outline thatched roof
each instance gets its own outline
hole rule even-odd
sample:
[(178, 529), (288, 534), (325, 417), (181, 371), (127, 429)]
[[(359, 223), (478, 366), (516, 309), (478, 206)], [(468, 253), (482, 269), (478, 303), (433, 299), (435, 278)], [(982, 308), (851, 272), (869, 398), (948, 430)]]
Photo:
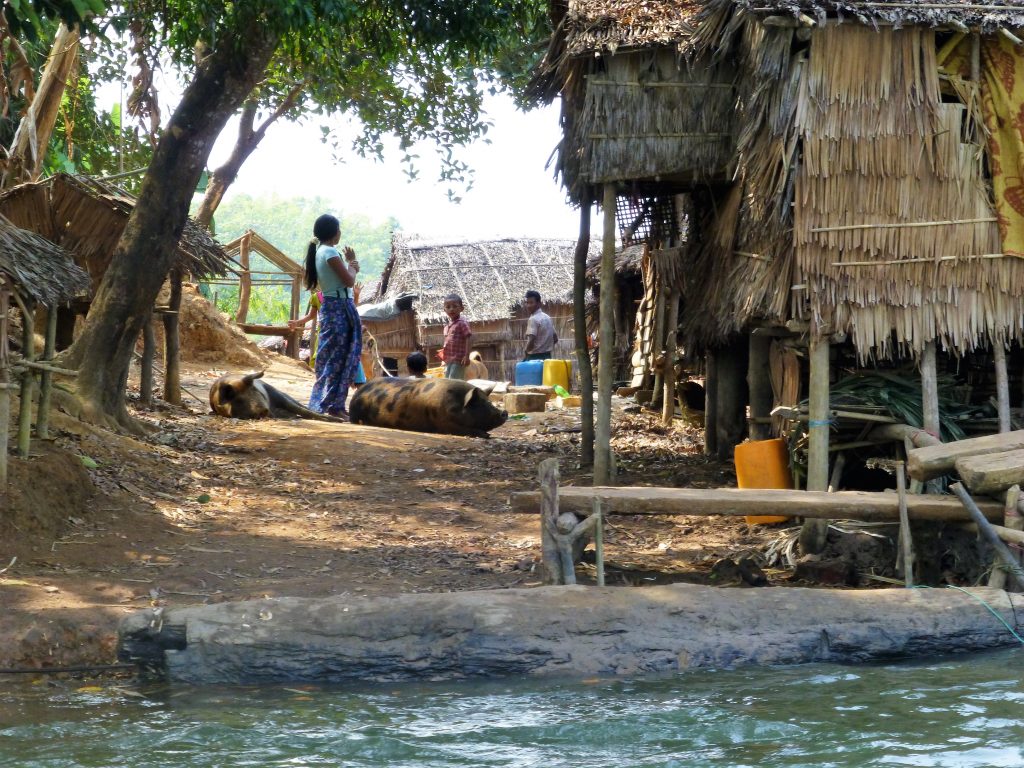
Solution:
[(658, 2), (646, 0), (569, 0), (563, 24), (568, 56), (576, 56), (601, 52), (614, 53), (620, 49), (677, 44), (692, 35), (697, 16), (704, 4), (698, 0), (665, 0)]
[[(362, 301), (373, 302), (407, 293), (419, 294), (416, 310), (422, 323), (431, 324), (445, 321), (443, 303), (445, 295), (456, 292), (463, 298), (466, 318), (472, 323), (508, 318), (527, 290), (539, 290), (545, 303), (571, 303), (575, 241), (548, 239), (508, 239), (472, 242), (432, 242), (411, 240), (396, 232), (392, 244), (392, 255), (380, 279), (380, 286), (375, 295), (366, 294)], [(593, 244), (593, 249), (599, 250), (600, 244)]]
[(67, 300), (87, 292), (89, 288), (89, 276), (74, 264), (66, 251), (43, 237), (15, 226), (0, 214), (0, 273), (4, 273), (14, 282), (16, 290), (36, 301), (48, 306)]
[[(642, 270), (642, 264), (646, 247), (643, 243), (620, 249), (615, 253), (615, 274), (620, 277), (641, 275)], [(600, 283), (602, 254), (598, 253), (588, 257), (586, 272), (586, 278), (589, 283)]]
[[(83, 176), (59, 174), (40, 181), (18, 185), (0, 194), (0, 212), (8, 217), (15, 225), (37, 233), (59, 245), (71, 254), (78, 264), (86, 269), (92, 279), (94, 289), (100, 282), (135, 204), (135, 197), (109, 182)], [(185, 227), (178, 245), (178, 265), (196, 276), (223, 275), (227, 270), (228, 256), (206, 230), (189, 220)]]
[(896, 2), (872, 2), (868, 0), (729, 0), (736, 8), (760, 15), (788, 15), (796, 17), (802, 13), (820, 22), (827, 18), (858, 22), (873, 27), (880, 23), (903, 27), (914, 25), (933, 27), (958, 24), (979, 28), (984, 32), (995, 32), (1001, 27), (1018, 28), (1024, 26), (1024, 2), (1020, 0), (1004, 0), (1000, 2), (973, 2), (962, 0), (900, 0)]

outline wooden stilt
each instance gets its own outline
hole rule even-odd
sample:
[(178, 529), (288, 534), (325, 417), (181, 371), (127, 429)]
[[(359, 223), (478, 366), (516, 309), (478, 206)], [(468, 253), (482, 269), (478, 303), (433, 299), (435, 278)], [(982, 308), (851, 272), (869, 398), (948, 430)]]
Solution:
[[(30, 452), (32, 404), (35, 379), (31, 370), (25, 370), (21, 378), (18, 435), (18, 453), (20, 457), (27, 458)], [(19, 301), (19, 306), (21, 310), (23, 327), (22, 332), (22, 353), (24, 359), (30, 361), (34, 360), (34, 314), (27, 306)]]
[(718, 457), (723, 460), (732, 460), (735, 446), (743, 440), (746, 428), (746, 410), (747, 398), (746, 385), (748, 344), (744, 338), (737, 338), (716, 350), (717, 396), (716, 406), (717, 412), (715, 422), (717, 433), (716, 445)]
[(10, 412), (10, 375), (7, 346), (8, 336), (8, 318), (10, 298), (10, 294), (3, 276), (0, 274), (0, 495), (6, 495)]
[(757, 419), (767, 419), (772, 411), (774, 399), (771, 381), (770, 362), (769, 360), (772, 338), (750, 333), (747, 378), (750, 420), (748, 429), (751, 440), (763, 440), (771, 438), (771, 425), (768, 421), (762, 422)]
[[(1018, 512), (1017, 507), (1020, 497), (1020, 485), (1015, 485), (1007, 490), (1004, 507), (1004, 527), (1013, 530), (1024, 530), (1024, 521)], [(1006, 571), (994, 562), (988, 586), (1000, 589), (1004, 589), (1006, 582)], [(1021, 560), (1018, 555), (1018, 563)]]
[(610, 481), (611, 468), (610, 428), (611, 424), (611, 403), (616, 343), (614, 328), (614, 321), (616, 285), (614, 256), (615, 252), (615, 216), (616, 194), (614, 184), (605, 184), (602, 207), (604, 218), (600, 289), (600, 326), (598, 374), (598, 396), (595, 431), (594, 485), (605, 485)]
[(1011, 431), (1009, 392), (1008, 374), (1005, 348), (1002, 342), (998, 340), (993, 343), (993, 358), (995, 370), (999, 432), (1003, 433)]
[(655, 362), (659, 355), (663, 354), (663, 346), (665, 334), (666, 295), (667, 289), (661, 276), (656, 270), (655, 277), (656, 282), (655, 289), (655, 308), (654, 333), (651, 346), (649, 364), (654, 373), (652, 387), (654, 394), (663, 390), (663, 371), (655, 366)]
[[(585, 312), (586, 294), (586, 265), (590, 244), (591, 206), (589, 195), (581, 203), (579, 233), (574, 258), (573, 287), (573, 317), (577, 364), (580, 383), (581, 407), (580, 411), (581, 419), (580, 464), (584, 467), (593, 466), (595, 453), (594, 418), (594, 382)], [(504, 343), (500, 353), (504, 370)]]
[[(922, 422), (924, 431), (941, 441), (941, 432), (937, 386), (936, 341), (930, 341), (925, 344), (920, 362), (922, 385)], [(925, 493), (942, 493), (942, 488), (939, 482), (925, 483)]]
[(718, 449), (717, 421), (718, 405), (718, 377), (717, 354), (714, 350), (708, 349), (705, 355), (705, 435), (704, 451), (705, 455), (713, 456), (717, 455)]
[(538, 480), (540, 485), (541, 501), (542, 579), (545, 584), (561, 584), (561, 568), (557, 544), (553, 534), (555, 521), (558, 516), (558, 486), (559, 476), (557, 459), (546, 459), (540, 463), (538, 470)]
[(239, 324), (246, 323), (250, 300), (252, 276), (251, 278), (249, 255), (250, 256), (251, 233), (246, 233), (241, 239), (239, 245), (239, 263), (241, 270), (239, 277), (239, 301), (234, 321)]
[(903, 461), (897, 461), (896, 468), (897, 491), (899, 500), (900, 534), (902, 568), (906, 588), (914, 587), (913, 575), (914, 561), (913, 549), (907, 502), (905, 466)]
[[(826, 491), (828, 486), (829, 408), (829, 343), (827, 338), (812, 340), (810, 345), (809, 432), (807, 491)], [(801, 550), (806, 554), (817, 554), (824, 549), (826, 543), (828, 520), (804, 520), (800, 538)]]
[(597, 586), (601, 587), (605, 586), (604, 552), (603, 541), (603, 515), (600, 498), (596, 497), (593, 499), (592, 514), (597, 520), (594, 531), (596, 564), (596, 576)]
[(662, 421), (665, 426), (671, 425), (675, 414), (675, 393), (676, 385), (674, 368), (680, 295), (677, 290), (671, 290), (668, 295), (667, 318), (665, 333), (665, 364), (663, 368), (663, 392)]
[[(37, 436), (43, 440), (49, 439), (48, 429), (53, 380), (53, 371), (43, 369), (40, 376), (41, 383), (36, 426)], [(55, 355), (58, 309), (55, 304), (47, 308), (47, 322), (43, 358), (44, 362), (50, 362)]]
[(156, 345), (154, 322), (152, 312), (144, 324), (142, 333), (143, 337), (143, 350), (140, 371), (140, 401), (147, 406), (151, 406), (153, 402), (154, 368)]
[(169, 312), (163, 315), (165, 338), (165, 358), (164, 401), (177, 405), (181, 403), (180, 368), (180, 312), (182, 292), (182, 281), (183, 277), (180, 268), (176, 267), (170, 272), (170, 283)]

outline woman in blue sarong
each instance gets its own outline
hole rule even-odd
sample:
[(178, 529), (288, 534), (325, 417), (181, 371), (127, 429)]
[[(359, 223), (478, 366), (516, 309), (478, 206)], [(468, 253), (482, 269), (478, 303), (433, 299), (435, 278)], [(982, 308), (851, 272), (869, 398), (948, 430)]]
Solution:
[(315, 367), (316, 380), (311, 393), (309, 404), (310, 410), (348, 419), (346, 403), (350, 388), (359, 368), (362, 345), (362, 327), (353, 299), (353, 288), (359, 268), (354, 251), (349, 247), (344, 247), (344, 261), (336, 246), (340, 240), (340, 221), (335, 217), (326, 213), (317, 218), (313, 228), (314, 240), (309, 244), (305, 265), (306, 288), (311, 291), (320, 290), (322, 301), (318, 316), (319, 336)]

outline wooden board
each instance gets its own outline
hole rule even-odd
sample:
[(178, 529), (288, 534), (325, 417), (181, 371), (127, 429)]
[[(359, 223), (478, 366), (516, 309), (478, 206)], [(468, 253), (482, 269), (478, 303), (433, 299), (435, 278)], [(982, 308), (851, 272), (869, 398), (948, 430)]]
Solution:
[[(899, 521), (899, 503), (896, 493), (844, 492), (833, 493), (790, 490), (744, 489), (705, 489), (653, 487), (582, 487), (566, 486), (559, 489), (559, 509), (589, 515), (594, 496), (601, 498), (605, 512), (611, 514), (726, 515), (783, 515), (819, 519), (852, 519), (866, 521)], [(966, 521), (972, 519), (954, 496), (909, 495), (907, 501), (910, 520)], [(537, 513), (540, 507), (540, 493), (535, 491), (511, 494), (512, 512)], [(1003, 513), (1002, 504), (983, 502), (978, 505), (989, 520), (1002, 522)]]
[(961, 457), (982, 455), (1020, 449), (1024, 449), (1024, 430), (973, 438), (911, 450), (908, 455), (908, 470), (912, 478), (918, 480), (926, 480), (952, 472), (956, 462)]
[(988, 494), (1004, 491), (1014, 485), (1024, 485), (1024, 450), (1013, 450), (1003, 452), (961, 457), (956, 460), (955, 468), (962, 481), (973, 493)]

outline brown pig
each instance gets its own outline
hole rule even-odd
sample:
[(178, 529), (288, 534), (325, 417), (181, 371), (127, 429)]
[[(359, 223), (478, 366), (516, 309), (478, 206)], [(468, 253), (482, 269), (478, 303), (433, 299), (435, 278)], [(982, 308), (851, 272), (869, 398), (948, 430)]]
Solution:
[(384, 378), (373, 380), (362, 386), (353, 397), (349, 409), (352, 423), (414, 431), (482, 437), (488, 437), (488, 431), (504, 424), (508, 416), (507, 412), (494, 406), (484, 392), (464, 381), (443, 379), (406, 379)]

